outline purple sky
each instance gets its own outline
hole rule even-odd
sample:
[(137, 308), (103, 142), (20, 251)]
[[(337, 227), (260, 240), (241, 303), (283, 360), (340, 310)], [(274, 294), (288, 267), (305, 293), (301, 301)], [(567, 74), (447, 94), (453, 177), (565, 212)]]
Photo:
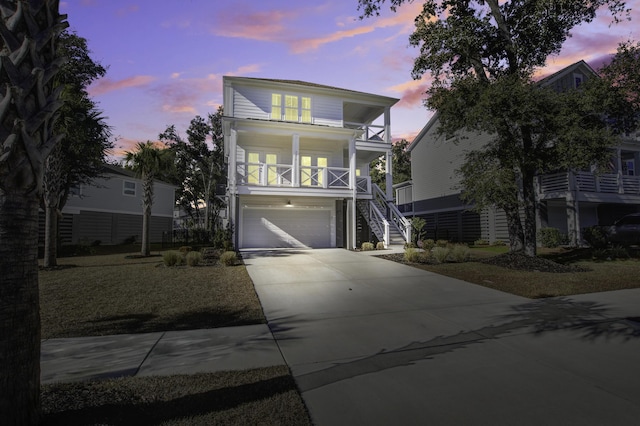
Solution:
[[(409, 47), (408, 38), (422, 3), (418, 1), (401, 7), (395, 14), (387, 10), (378, 18), (359, 21), (356, 0), (239, 0), (62, 0), (61, 12), (67, 14), (71, 30), (87, 39), (93, 58), (108, 68), (107, 75), (90, 87), (90, 94), (97, 101), (117, 139), (114, 155), (119, 156), (139, 141), (154, 140), (169, 125), (174, 124), (182, 134), (193, 117), (214, 112), (222, 102), (222, 76), (229, 75), (302, 80), (393, 97), (402, 99), (392, 110), (392, 137), (412, 139), (433, 115), (422, 104), (423, 93), (428, 85), (428, 75), (420, 81), (413, 81), (410, 74), (417, 49)], [(596, 22), (575, 29), (560, 55), (549, 59), (545, 75), (583, 58), (595, 67), (625, 39), (639, 40), (640, 0), (626, 1), (633, 10), (632, 21), (610, 26), (611, 17), (604, 12)]]

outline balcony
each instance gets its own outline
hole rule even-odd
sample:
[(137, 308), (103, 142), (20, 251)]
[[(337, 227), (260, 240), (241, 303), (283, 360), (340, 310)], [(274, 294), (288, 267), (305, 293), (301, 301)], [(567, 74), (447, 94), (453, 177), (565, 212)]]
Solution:
[(542, 198), (551, 198), (562, 197), (565, 193), (575, 190), (582, 193), (609, 194), (640, 195), (640, 176), (628, 176), (621, 173), (611, 174), (596, 174), (588, 172), (578, 172), (572, 173), (565, 172), (546, 175), (540, 177), (540, 194)]
[[(276, 164), (258, 163), (238, 162), (236, 170), (236, 186), (271, 188), (306, 188), (336, 190), (352, 190), (350, 183), (350, 170), (347, 168), (335, 167), (301, 166), (297, 175), (292, 164)], [(371, 180), (369, 176), (362, 177), (358, 176), (356, 180), (356, 189), (358, 194), (363, 195), (371, 194)]]

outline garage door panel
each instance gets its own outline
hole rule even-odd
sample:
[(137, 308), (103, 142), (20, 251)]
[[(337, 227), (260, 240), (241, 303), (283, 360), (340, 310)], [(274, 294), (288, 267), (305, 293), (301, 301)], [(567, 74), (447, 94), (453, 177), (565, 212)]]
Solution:
[(260, 248), (271, 247), (278, 248), (287, 247), (300, 248), (305, 247), (318, 248), (331, 246), (330, 211), (326, 210), (255, 209), (243, 209), (243, 225), (242, 248)]

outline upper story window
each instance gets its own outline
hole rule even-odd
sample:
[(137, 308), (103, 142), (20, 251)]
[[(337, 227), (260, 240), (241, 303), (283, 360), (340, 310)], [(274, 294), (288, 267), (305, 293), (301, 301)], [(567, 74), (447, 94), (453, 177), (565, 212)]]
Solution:
[(584, 79), (583, 75), (578, 73), (574, 73), (573, 75), (574, 79), (574, 88), (577, 88), (583, 83)]
[(82, 188), (80, 184), (76, 184), (78, 185), (74, 185), (69, 188), (69, 194), (67, 194), (71, 197), (80, 197), (82, 194)]
[(286, 94), (272, 93), (271, 119), (276, 120), (281, 120), (294, 122), (311, 123), (312, 121), (311, 106), (311, 98), (302, 96), (290, 95)]
[(133, 181), (125, 181), (127, 180), (123, 181), (123, 195), (134, 196), (136, 195), (136, 183)]

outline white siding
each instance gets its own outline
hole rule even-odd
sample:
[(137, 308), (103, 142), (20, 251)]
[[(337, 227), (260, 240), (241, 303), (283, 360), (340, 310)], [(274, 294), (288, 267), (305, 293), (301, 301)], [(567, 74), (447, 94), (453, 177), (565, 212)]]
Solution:
[(235, 118), (249, 118), (266, 120), (270, 120), (272, 93), (288, 94), (298, 96), (310, 96), (312, 110), (313, 124), (336, 127), (342, 127), (342, 101), (340, 98), (306, 93), (299, 91), (290, 91), (279, 89), (274, 90), (261, 88), (240, 86), (235, 88), (233, 100), (233, 109)]

